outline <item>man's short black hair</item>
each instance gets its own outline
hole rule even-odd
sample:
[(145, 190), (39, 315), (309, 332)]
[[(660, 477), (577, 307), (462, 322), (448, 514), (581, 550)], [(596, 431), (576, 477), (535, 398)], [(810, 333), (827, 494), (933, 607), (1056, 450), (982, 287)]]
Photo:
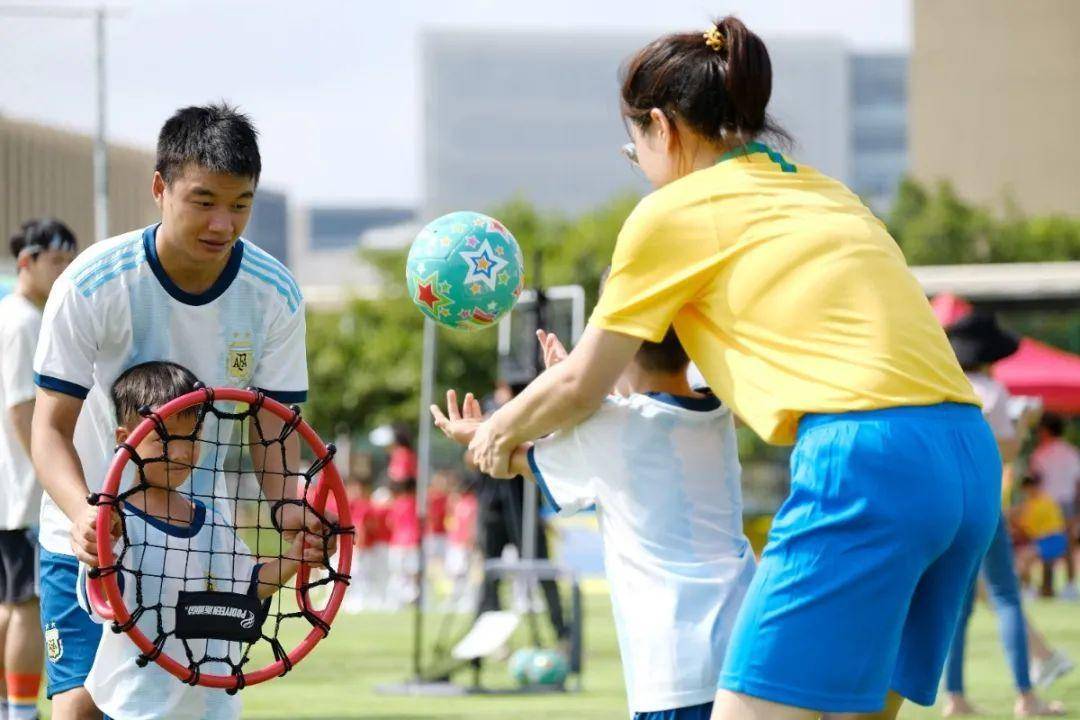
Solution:
[(111, 392), (118, 425), (125, 426), (139, 417), (139, 410), (143, 407), (155, 408), (196, 389), (197, 379), (189, 370), (178, 364), (167, 361), (149, 361), (128, 368), (117, 378), (112, 387)]
[(261, 171), (261, 162), (256, 131), (249, 117), (241, 113), (234, 107), (222, 103), (205, 106), (193, 106), (180, 109), (164, 123), (159, 136), (155, 169), (168, 184), (181, 175), (186, 165), (193, 164), (214, 172), (251, 178), (257, 186)]
[[(685, 372), (689, 366), (690, 358), (681, 344), (673, 327), (669, 327), (663, 339), (658, 343), (644, 341), (635, 356), (634, 361), (644, 369), (650, 372), (661, 372), (671, 374)], [(611, 267), (607, 266), (601, 273), (599, 285), (601, 294), (610, 275)]]
[(10, 237), (9, 245), (12, 256), (16, 258), (26, 249), (35, 257), (41, 252), (58, 249), (74, 252), (77, 248), (76, 237), (69, 227), (59, 220), (52, 218), (35, 218), (22, 223), (19, 230)]

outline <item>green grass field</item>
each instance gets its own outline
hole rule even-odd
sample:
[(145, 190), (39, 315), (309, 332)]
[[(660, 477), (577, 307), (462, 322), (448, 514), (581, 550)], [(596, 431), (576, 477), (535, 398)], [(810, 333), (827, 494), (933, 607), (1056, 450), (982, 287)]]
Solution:
[[(374, 720), (400, 720), (490, 718), (545, 720), (552, 718), (624, 718), (628, 715), (609, 601), (604, 593), (586, 594), (586, 664), (583, 693), (531, 696), (394, 697), (377, 694), (377, 685), (404, 680), (410, 666), (412, 616), (409, 612), (338, 616), (331, 634), (311, 655), (287, 676), (244, 690), (244, 718), (333, 720), (355, 718)], [(981, 602), (976, 608), (968, 650), (967, 678), (969, 698), (988, 714), (984, 718), (1011, 718), (1013, 697), (1010, 677), (1001, 651), (992, 612)], [(1080, 606), (1056, 601), (1028, 602), (1028, 613), (1053, 644), (1075, 659), (1080, 658)], [(1063, 700), (1073, 712), (1069, 716), (1080, 717), (1080, 669), (1043, 693), (1047, 698)], [(483, 673), (483, 685), (494, 688), (511, 687), (505, 663), (490, 663)], [(900, 713), (902, 718), (913, 720), (940, 717), (940, 710), (911, 707)], [(462, 672), (458, 681), (468, 683), (471, 673)], [(42, 703), (44, 717), (48, 717), (48, 703)]]
[[(378, 696), (375, 686), (405, 678), (409, 666), (412, 619), (408, 613), (339, 616), (332, 633), (305, 662), (286, 677), (244, 691), (245, 718), (307, 718), (323, 720), (350, 718), (417, 720), (424, 718), (513, 718), (545, 720), (549, 718), (626, 718), (625, 698), (609, 602), (602, 593), (586, 596), (586, 664), (583, 693), (546, 696), (416, 698)], [(970, 699), (994, 718), (1011, 718), (1013, 697), (1010, 677), (998, 642), (993, 613), (980, 603), (972, 623), (967, 672)], [(1030, 614), (1052, 643), (1080, 659), (1080, 606), (1053, 601), (1028, 603)], [(1080, 670), (1062, 679), (1044, 695), (1064, 701), (1080, 718)], [(505, 663), (491, 663), (484, 672), (485, 685), (506, 687), (510, 684)], [(939, 710), (908, 707), (900, 717), (914, 719), (941, 717)], [(463, 673), (459, 680), (469, 682), (468, 673)]]

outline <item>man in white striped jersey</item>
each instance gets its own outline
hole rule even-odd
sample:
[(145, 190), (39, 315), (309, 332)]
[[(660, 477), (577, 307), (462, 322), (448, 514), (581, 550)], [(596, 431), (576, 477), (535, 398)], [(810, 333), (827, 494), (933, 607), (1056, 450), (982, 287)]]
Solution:
[[(78, 560), (96, 567), (95, 510), (86, 502), (87, 495), (100, 489), (112, 453), (115, 425), (107, 394), (115, 379), (128, 367), (152, 360), (167, 360), (189, 368), (206, 386), (254, 386), (286, 404), (305, 401), (307, 389), (304, 302), (294, 279), (281, 263), (240, 235), (248, 222), (261, 170), (256, 131), (247, 117), (226, 105), (181, 108), (162, 126), (151, 190), (161, 213), (161, 222), (100, 242), (85, 251), (58, 279), (47, 303), (34, 365), (37, 394), (32, 433), (33, 463), (46, 492), (41, 513), (41, 614), (47, 649), (48, 696), (54, 701), (53, 716), (81, 720), (101, 717), (83, 686), (101, 632), (78, 606), (75, 592)], [(220, 486), (221, 457), (192, 473), (190, 492), (232, 519), (234, 511), (228, 489)], [(281, 474), (281, 459), (252, 446), (252, 456), (263, 469), (263, 492), (270, 502), (296, 492)], [(202, 438), (221, 443), (238, 439), (239, 423), (207, 415)], [(277, 519), (283, 528), (295, 530), (304, 522), (300, 506), (280, 505)], [(261, 420), (265, 437), (275, 437), (281, 422), (265, 412)], [(299, 449), (294, 435), (285, 461), (296, 470)]]

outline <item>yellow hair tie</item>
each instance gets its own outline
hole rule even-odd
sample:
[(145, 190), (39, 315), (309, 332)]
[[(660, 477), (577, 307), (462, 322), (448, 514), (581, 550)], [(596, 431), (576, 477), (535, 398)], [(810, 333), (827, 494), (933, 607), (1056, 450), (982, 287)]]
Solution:
[(703, 37), (707, 46), (714, 51), (718, 52), (722, 50), (725, 43), (724, 38), (718, 27), (714, 25), (710, 29), (703, 33)]

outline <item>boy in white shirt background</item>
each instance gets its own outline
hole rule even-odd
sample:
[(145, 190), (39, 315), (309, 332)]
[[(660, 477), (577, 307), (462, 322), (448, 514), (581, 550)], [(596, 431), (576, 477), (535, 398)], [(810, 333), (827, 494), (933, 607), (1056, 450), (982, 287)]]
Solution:
[[(515, 451), (510, 469), (537, 482), (548, 503), (559, 513), (572, 513), (595, 505), (603, 539), (606, 574), (608, 578), (630, 710), (638, 720), (693, 720), (709, 718), (728, 637), (755, 568), (754, 555), (742, 529), (741, 475), (732, 414), (713, 395), (692, 390), (687, 379), (688, 358), (672, 329), (661, 343), (645, 343), (617, 383), (617, 390), (591, 418), (568, 431), (561, 431)], [(460, 413), (452, 390), (447, 397), (449, 418), (433, 405), (436, 425), (455, 441), (466, 445), (482, 415), (478, 402), (469, 394)], [(566, 355), (556, 337), (540, 332), (548, 366)]]
[(43, 306), (56, 279), (72, 260), (77, 246), (75, 236), (67, 226), (55, 219), (36, 219), (25, 222), (10, 239), (9, 246), (17, 266), (17, 282), (13, 292), (0, 300), (0, 478), (0, 720), (23, 720), (35, 717), (43, 660), (43, 651), (36, 586), (36, 533), (41, 493), (29, 456), (31, 424), (35, 397), (33, 358), (40, 330)]

